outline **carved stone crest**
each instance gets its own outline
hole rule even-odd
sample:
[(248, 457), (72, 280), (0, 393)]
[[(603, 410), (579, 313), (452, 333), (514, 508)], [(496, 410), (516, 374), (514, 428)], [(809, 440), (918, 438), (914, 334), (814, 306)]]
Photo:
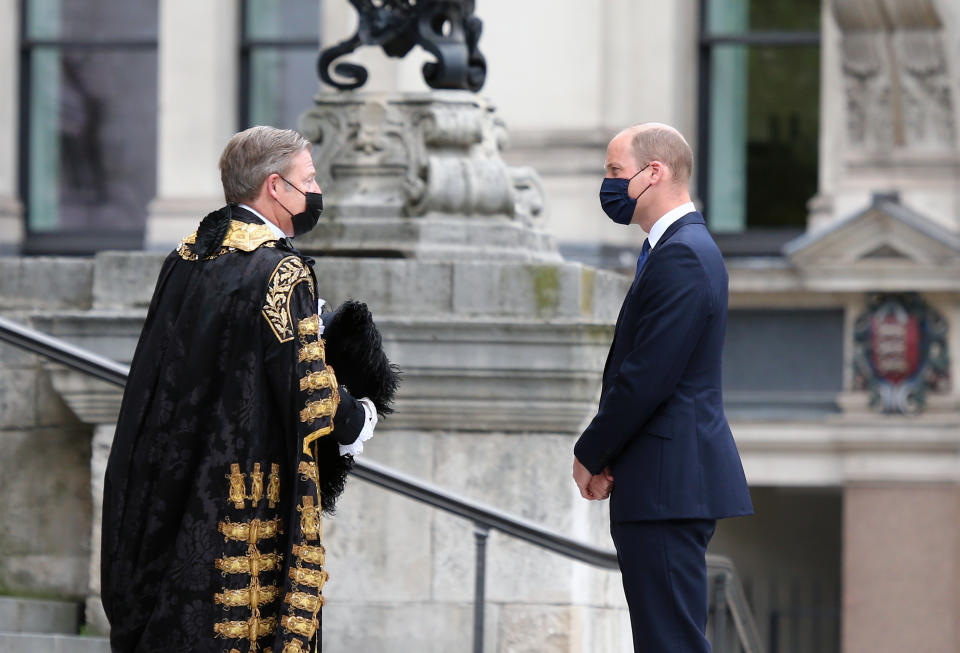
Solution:
[(947, 322), (917, 294), (877, 294), (870, 297), (867, 309), (856, 321), (854, 332), (854, 389), (870, 392), (870, 404), (873, 409), (888, 414), (916, 414), (924, 409), (928, 393), (943, 393), (949, 389), (949, 361), (947, 343)]
[(941, 20), (931, 0), (905, 0), (889, 4), (882, 0), (834, 0), (834, 12), (843, 34), (841, 48), (846, 101), (847, 131), (850, 144), (855, 149), (875, 151), (909, 147), (924, 150), (942, 150), (952, 145), (955, 129), (953, 113), (952, 82), (948, 73)]

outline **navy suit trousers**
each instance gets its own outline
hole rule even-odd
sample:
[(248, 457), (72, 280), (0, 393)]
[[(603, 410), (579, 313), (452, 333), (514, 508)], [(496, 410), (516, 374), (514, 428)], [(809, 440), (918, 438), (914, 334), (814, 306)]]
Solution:
[(611, 532), (616, 549), (629, 610), (636, 653), (709, 653), (711, 649), (705, 635), (708, 606), (708, 593), (705, 554), (716, 527), (716, 520), (692, 520), (634, 521), (611, 522)]

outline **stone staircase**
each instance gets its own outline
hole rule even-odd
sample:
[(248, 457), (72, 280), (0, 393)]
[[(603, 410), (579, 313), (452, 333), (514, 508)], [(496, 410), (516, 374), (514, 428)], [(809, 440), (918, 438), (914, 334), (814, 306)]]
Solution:
[(79, 627), (80, 604), (76, 602), (5, 597), (0, 597), (0, 653), (110, 653), (109, 641), (104, 638), (77, 635)]

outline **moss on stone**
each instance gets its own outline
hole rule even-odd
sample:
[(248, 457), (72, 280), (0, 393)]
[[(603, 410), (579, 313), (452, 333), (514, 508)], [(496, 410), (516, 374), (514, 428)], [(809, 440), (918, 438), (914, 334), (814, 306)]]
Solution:
[(555, 265), (537, 265), (528, 268), (532, 280), (537, 314), (542, 315), (556, 312), (558, 305), (560, 288), (559, 267)]

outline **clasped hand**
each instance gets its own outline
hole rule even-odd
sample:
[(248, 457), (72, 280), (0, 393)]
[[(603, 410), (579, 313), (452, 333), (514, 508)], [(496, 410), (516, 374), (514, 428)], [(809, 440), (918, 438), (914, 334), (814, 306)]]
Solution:
[(575, 456), (573, 466), (573, 477), (583, 497), (589, 500), (602, 500), (608, 498), (613, 488), (614, 479), (609, 467), (599, 474), (593, 475)]

